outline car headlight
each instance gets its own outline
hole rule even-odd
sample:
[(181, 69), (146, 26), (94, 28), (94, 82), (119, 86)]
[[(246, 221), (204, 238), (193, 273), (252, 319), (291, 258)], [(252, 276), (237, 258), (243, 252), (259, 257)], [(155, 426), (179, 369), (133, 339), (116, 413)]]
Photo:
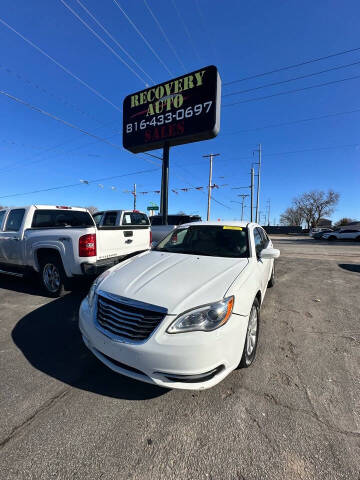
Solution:
[(216, 329), (223, 325), (227, 322), (231, 315), (234, 303), (234, 295), (219, 302), (199, 307), (186, 312), (177, 317), (173, 323), (168, 327), (167, 332), (170, 333), (178, 333), (194, 331), (211, 331)]
[(94, 307), (93, 306), (96, 291), (99, 286), (103, 281), (111, 272), (107, 269), (106, 271), (96, 278), (91, 287), (88, 293), (87, 298), (89, 305), (90, 308)]

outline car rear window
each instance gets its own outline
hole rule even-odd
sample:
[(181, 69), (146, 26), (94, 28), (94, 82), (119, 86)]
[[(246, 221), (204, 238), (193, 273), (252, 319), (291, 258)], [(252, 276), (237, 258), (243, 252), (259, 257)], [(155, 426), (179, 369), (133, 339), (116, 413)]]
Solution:
[(123, 217), (122, 225), (149, 225), (150, 223), (148, 218), (146, 214), (139, 212), (126, 212)]
[(81, 211), (63, 210), (38, 210), (35, 211), (32, 223), (32, 228), (52, 228), (75, 227), (81, 228), (90, 227), (94, 227), (94, 221), (91, 216), (88, 212)]
[(157, 226), (162, 225), (162, 217), (158, 216), (152, 216), (154, 217), (150, 217), (150, 221), (151, 225)]
[(105, 212), (103, 224), (104, 227), (111, 227), (116, 226), (117, 214), (119, 213), (116, 211), (107, 211), (109, 212)]

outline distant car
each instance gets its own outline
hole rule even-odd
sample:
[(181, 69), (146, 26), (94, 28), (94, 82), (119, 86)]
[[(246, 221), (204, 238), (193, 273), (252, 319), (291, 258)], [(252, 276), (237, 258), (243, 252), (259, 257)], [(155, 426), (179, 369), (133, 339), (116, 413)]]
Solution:
[(177, 227), (184, 224), (201, 221), (201, 217), (198, 215), (194, 215), (178, 214), (176, 215), (168, 215), (168, 221), (167, 225), (163, 225), (162, 215), (157, 215), (150, 218), (152, 237), (152, 242), (157, 242), (166, 236), (166, 235)]
[(332, 231), (333, 230), (328, 227), (314, 227), (309, 230), (309, 236), (314, 237), (315, 234), (319, 233), (323, 233), (328, 231)]
[(334, 231), (335, 230), (329, 229), (324, 229), (318, 232), (313, 233), (312, 237), (317, 240), (322, 239), (323, 235), (326, 233), (330, 233)]
[(80, 307), (79, 325), (85, 344), (100, 361), (116, 372), (142, 381), (169, 388), (192, 389), (207, 389), (218, 383), (237, 367), (250, 367), (255, 357), (259, 331), (260, 309), (268, 286), (272, 286), (275, 281), (274, 259), (281, 254), (273, 246), (265, 231), (258, 224), (243, 222), (197, 222), (178, 227), (150, 251), (132, 258), (108, 270), (96, 280)]
[(325, 233), (322, 237), (323, 240), (335, 241), (336, 240), (347, 240), (360, 241), (360, 229), (349, 229), (343, 228), (336, 231), (334, 231), (329, 233)]

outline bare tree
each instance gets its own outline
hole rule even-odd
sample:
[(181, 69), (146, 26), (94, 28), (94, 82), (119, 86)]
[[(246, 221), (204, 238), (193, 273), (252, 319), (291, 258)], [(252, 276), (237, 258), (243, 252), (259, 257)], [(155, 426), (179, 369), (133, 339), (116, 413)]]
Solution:
[(350, 218), (345, 217), (343, 218), (342, 218), (333, 225), (336, 227), (338, 227), (348, 225), (350, 223), (355, 222), (355, 220)]
[(304, 219), (303, 213), (298, 208), (290, 207), (285, 210), (285, 212), (281, 214), (280, 219), (280, 223), (281, 225), (290, 226), (299, 226), (303, 223)]
[(331, 189), (327, 192), (315, 190), (303, 194), (293, 200), (293, 205), (302, 212), (304, 220), (307, 224), (307, 228), (316, 227), (322, 217), (331, 215), (333, 213), (335, 206), (338, 202), (340, 195)]
[(280, 217), (280, 223), (283, 225), (301, 225), (304, 221), (309, 229), (311, 227), (316, 227), (322, 217), (331, 215), (339, 199), (339, 194), (331, 189), (327, 192), (315, 190), (303, 194), (293, 199), (292, 206), (287, 209)]
[(85, 207), (92, 215), (98, 211), (98, 208), (95, 206), (89, 206)]

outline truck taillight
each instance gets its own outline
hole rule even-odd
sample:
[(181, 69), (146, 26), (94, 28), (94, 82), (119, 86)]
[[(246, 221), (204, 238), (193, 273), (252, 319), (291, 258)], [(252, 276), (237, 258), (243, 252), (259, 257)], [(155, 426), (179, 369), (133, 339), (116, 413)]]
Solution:
[(79, 256), (82, 257), (89, 257), (96, 256), (97, 252), (96, 245), (96, 234), (88, 234), (81, 236), (79, 239)]
[(150, 229), (150, 248), (152, 244), (152, 232)]

